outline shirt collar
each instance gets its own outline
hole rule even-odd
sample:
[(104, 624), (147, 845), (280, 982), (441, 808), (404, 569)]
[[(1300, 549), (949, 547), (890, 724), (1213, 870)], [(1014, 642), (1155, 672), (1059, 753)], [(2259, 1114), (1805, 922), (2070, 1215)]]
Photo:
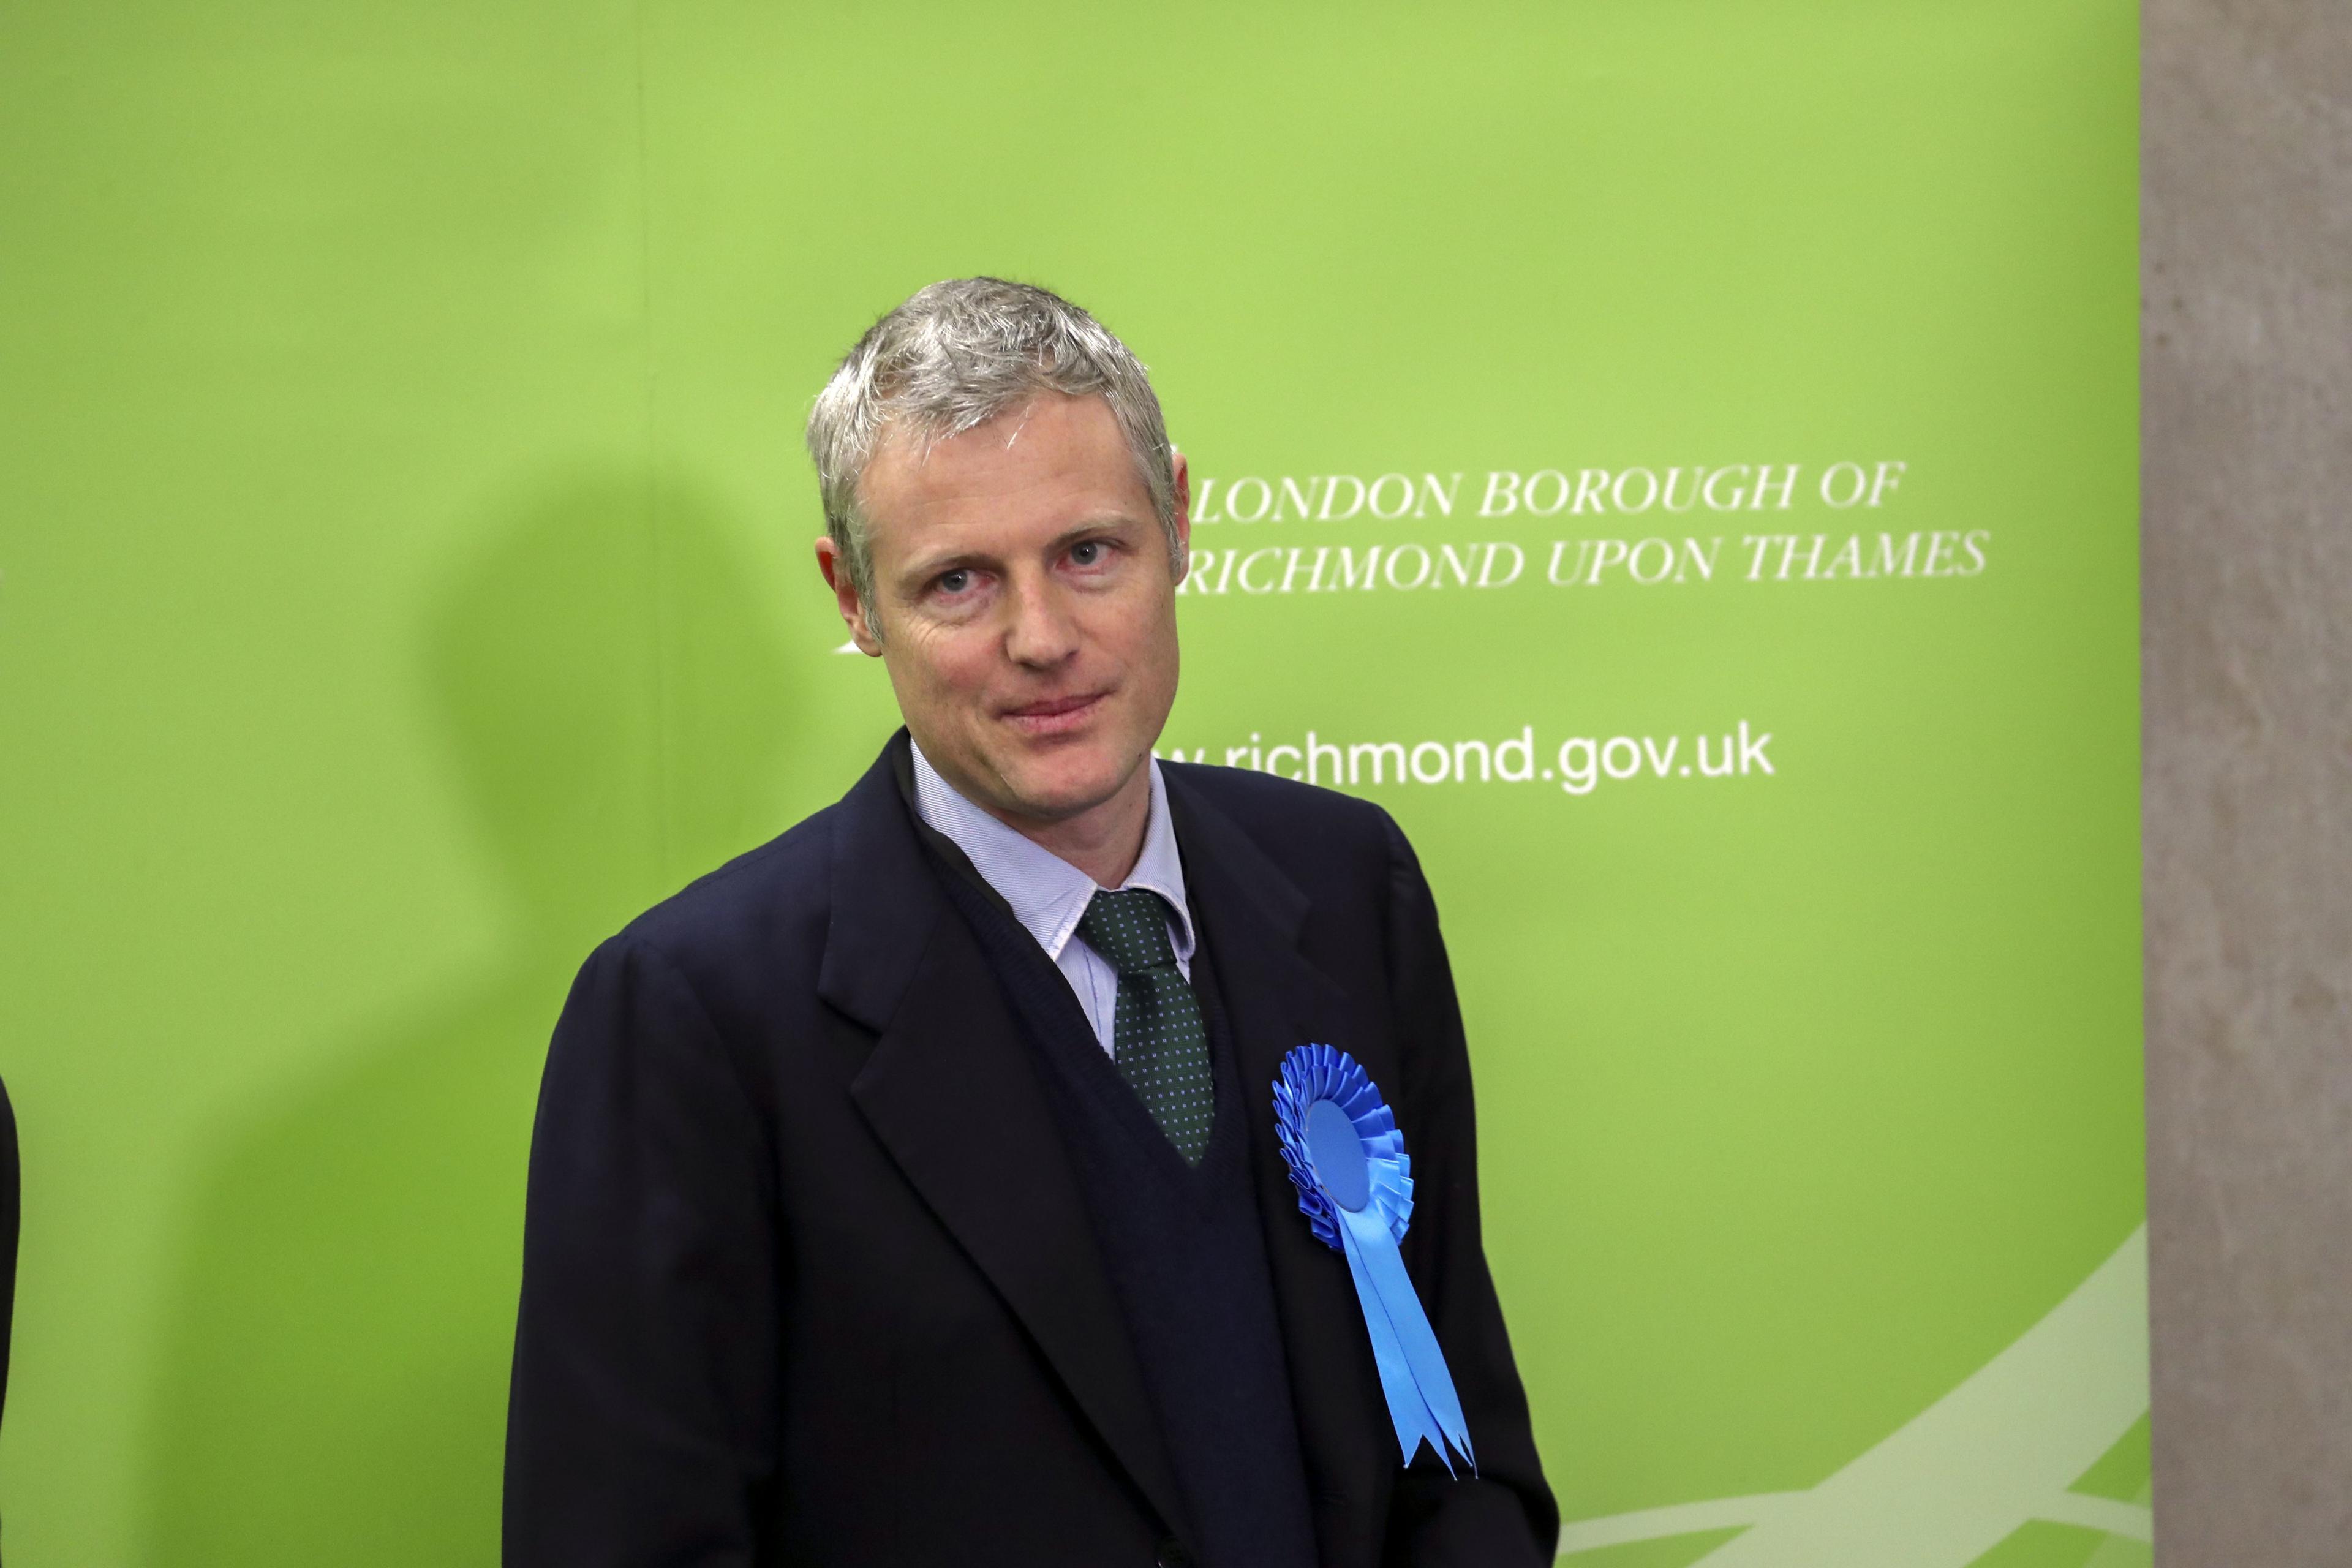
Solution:
[[(982, 878), (1003, 897), (1016, 919), (1053, 960), (1058, 960), (1097, 888), (1090, 876), (1024, 837), (963, 796), (940, 774), (909, 736), (915, 808), (923, 821), (958, 846)], [(1188, 963), (1195, 944), (1181, 860), (1157, 759), (1149, 763), (1150, 805), (1142, 852), (1120, 889), (1144, 889), (1158, 894), (1172, 911), (1171, 942), (1176, 958)]]

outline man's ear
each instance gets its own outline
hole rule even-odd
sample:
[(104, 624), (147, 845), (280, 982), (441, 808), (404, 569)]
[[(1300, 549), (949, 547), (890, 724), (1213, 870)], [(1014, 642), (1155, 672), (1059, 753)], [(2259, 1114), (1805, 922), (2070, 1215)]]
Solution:
[(835, 595), (838, 611), (850, 631), (852, 639), (860, 651), (877, 658), (882, 653), (882, 645), (870, 621), (866, 606), (856, 589), (847, 567), (846, 559), (839, 545), (828, 535), (818, 538), (814, 544), (820, 573)]
[(1190, 548), (1190, 486), (1188, 463), (1182, 453), (1171, 447), (1171, 454), (1175, 521), (1174, 531), (1178, 558), (1174, 563), (1173, 579), (1180, 585), (1189, 573)]

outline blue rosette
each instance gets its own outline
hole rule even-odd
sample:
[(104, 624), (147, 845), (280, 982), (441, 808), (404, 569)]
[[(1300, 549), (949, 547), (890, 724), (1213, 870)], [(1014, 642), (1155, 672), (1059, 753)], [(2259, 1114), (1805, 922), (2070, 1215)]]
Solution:
[(1347, 1258), (1404, 1462), (1409, 1464), (1424, 1440), (1452, 1473), (1456, 1455), (1475, 1472), (1475, 1461), (1453, 1379), (1398, 1249), (1409, 1226), (1412, 1205), (1410, 1162), (1393, 1115), (1368, 1075), (1349, 1055), (1328, 1045), (1308, 1043), (1286, 1054), (1274, 1086), (1274, 1107), (1282, 1155), (1314, 1236)]

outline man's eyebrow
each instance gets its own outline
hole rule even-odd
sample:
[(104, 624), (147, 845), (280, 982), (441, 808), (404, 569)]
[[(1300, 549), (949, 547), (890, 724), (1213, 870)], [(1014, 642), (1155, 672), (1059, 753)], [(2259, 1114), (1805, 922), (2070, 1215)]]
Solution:
[(1140, 521), (1127, 512), (1106, 512), (1080, 521), (1065, 530), (1049, 542), (1048, 549), (1056, 552), (1087, 535), (1108, 530), (1134, 526)]
[(949, 570), (987, 564), (994, 559), (993, 554), (987, 551), (965, 548), (943, 551), (929, 557), (919, 556), (904, 564), (898, 574), (904, 580), (922, 581)]

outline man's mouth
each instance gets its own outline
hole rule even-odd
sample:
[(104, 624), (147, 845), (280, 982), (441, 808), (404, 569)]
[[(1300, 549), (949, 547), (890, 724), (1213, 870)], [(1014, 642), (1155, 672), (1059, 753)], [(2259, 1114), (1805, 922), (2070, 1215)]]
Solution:
[(1018, 731), (1032, 738), (1048, 737), (1069, 732), (1086, 725), (1108, 694), (1098, 691), (1042, 700), (1003, 710), (1001, 716)]

